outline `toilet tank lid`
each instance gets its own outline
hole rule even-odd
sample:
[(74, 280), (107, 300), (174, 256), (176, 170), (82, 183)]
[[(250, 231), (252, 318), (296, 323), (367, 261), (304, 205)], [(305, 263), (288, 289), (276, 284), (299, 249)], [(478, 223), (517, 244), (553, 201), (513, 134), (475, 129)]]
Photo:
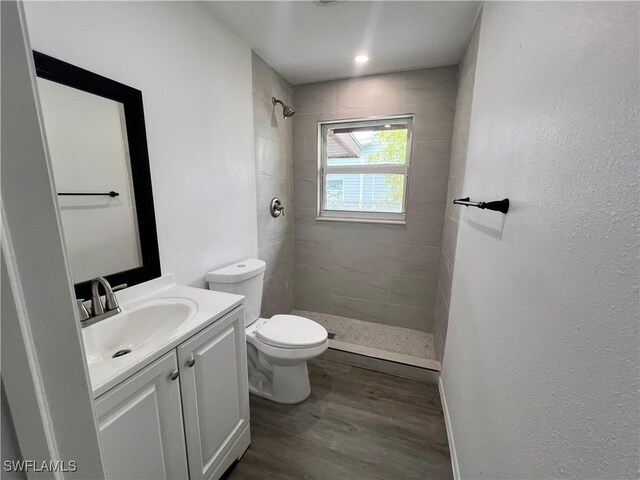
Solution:
[(265, 271), (265, 262), (258, 259), (247, 259), (210, 272), (207, 275), (207, 282), (224, 283), (235, 283), (249, 279), (256, 276)]

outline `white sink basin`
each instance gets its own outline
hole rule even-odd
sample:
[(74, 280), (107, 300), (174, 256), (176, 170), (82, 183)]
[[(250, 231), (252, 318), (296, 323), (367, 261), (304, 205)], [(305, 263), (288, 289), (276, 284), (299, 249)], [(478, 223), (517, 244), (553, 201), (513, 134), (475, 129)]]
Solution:
[(197, 305), (192, 299), (173, 297), (171, 298), (158, 298), (130, 306), (121, 313), (90, 326), (82, 329), (83, 340), (89, 367), (108, 361), (121, 361), (133, 352), (137, 354), (144, 353), (158, 347), (183, 325), (195, 316), (197, 309)]

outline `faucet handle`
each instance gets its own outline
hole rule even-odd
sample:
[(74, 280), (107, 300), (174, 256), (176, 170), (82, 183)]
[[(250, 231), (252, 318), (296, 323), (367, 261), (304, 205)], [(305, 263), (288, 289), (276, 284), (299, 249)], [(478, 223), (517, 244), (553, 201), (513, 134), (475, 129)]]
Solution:
[(105, 292), (105, 306), (107, 311), (114, 310), (119, 310), (119, 305), (116, 297), (114, 292), (127, 288), (128, 284), (121, 284), (111, 288)]
[(90, 314), (88, 310), (84, 304), (84, 299), (77, 299), (76, 301), (76, 305), (80, 319), (81, 322), (88, 320), (90, 318)]
[(108, 291), (106, 292), (105, 293), (105, 307), (106, 311), (109, 311), (119, 309), (119, 305), (116, 297), (113, 291)]

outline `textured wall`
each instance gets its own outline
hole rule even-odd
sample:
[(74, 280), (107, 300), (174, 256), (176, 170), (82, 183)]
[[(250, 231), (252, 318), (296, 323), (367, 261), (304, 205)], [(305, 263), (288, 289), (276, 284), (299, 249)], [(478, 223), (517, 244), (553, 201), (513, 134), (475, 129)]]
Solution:
[[(294, 217), (293, 200), (293, 162), (292, 157), (293, 121), (282, 117), (282, 106), (272, 106), (272, 96), (290, 105), (293, 99), (292, 89), (285, 80), (254, 52), (253, 57), (253, 92), (256, 170), (258, 242), (259, 258), (266, 262), (265, 282), (263, 292), (262, 313), (266, 318), (278, 313), (289, 313), (293, 307), (292, 279), (293, 275), (293, 221)], [(285, 206), (285, 214), (275, 218), (271, 216), (269, 209), (271, 198), (278, 196)]]
[(141, 90), (143, 96), (162, 273), (174, 272), (177, 282), (205, 288), (205, 274), (213, 269), (257, 254), (255, 210), (255, 169), (253, 149), (253, 123), (251, 57), (251, 49), (220, 23), (206, 7), (196, 2), (26, 2), (25, 7), (32, 46), (37, 50)]
[(473, 198), (488, 200), (510, 197), (513, 206), (508, 215), (469, 208), (460, 213), (447, 338), (442, 378), (462, 478), (638, 478), (640, 433), (638, 250), (639, 86), (639, 19), (637, 2), (487, 2), (483, 11), (463, 190)]
[(447, 331), (452, 277), (455, 258), (456, 244), (459, 218), (464, 209), (452, 203), (453, 199), (466, 197), (463, 184), (470, 122), (479, 34), (481, 21), (479, 17), (474, 28), (468, 47), (459, 66), (459, 77), (451, 151), (447, 196), (440, 262), (437, 294), (434, 318), (434, 347), (437, 360), (442, 361)]
[[(457, 66), (303, 85), (294, 89), (295, 106), (293, 150), (294, 164), (294, 193), (296, 202), (294, 287), (296, 308), (411, 328), (431, 332), (435, 305), (449, 164), (449, 159), (457, 84)], [(317, 122), (338, 119), (401, 114), (415, 113), (408, 199), (407, 226), (316, 221), (317, 183)]]

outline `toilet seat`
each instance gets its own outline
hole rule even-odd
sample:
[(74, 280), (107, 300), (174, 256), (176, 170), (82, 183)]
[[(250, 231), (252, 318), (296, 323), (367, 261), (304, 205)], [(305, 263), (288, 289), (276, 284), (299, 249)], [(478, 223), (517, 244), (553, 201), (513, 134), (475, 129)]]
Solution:
[(258, 339), (266, 344), (280, 348), (287, 348), (294, 349), (315, 347), (323, 344), (327, 341), (328, 335), (326, 329), (317, 323), (309, 319), (294, 315), (276, 315), (262, 323), (255, 329), (255, 334)]

